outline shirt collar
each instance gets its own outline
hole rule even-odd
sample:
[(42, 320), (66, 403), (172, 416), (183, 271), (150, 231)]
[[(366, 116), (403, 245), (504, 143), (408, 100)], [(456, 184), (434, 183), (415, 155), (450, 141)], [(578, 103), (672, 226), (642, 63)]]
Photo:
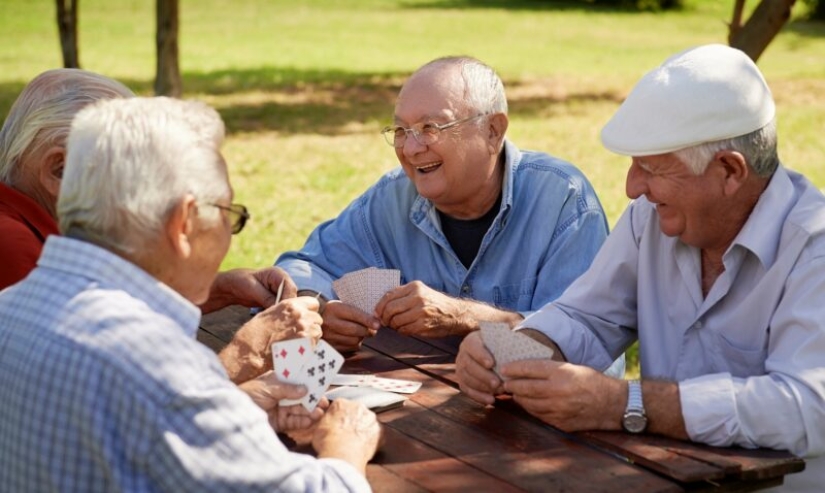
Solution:
[[(502, 220), (512, 207), (513, 200), (514, 176), (516, 164), (521, 160), (521, 151), (513, 144), (505, 138), (503, 150), (505, 154), (502, 197), (500, 208), (498, 213), (494, 222)], [(410, 217), (415, 223), (424, 216), (428, 216), (432, 222), (437, 223), (437, 212), (432, 202), (417, 194), (410, 210)]]
[(39, 267), (53, 269), (97, 282), (101, 288), (108, 288), (124, 291), (131, 296), (144, 302), (154, 311), (172, 319), (191, 337), (195, 336), (201, 316), (200, 309), (175, 291), (134, 264), (107, 250), (91, 243), (69, 237), (50, 236), (47, 240), (38, 263)]
[(47, 236), (59, 234), (58, 225), (54, 218), (41, 206), (33, 199), (27, 195), (3, 183), (0, 183), (0, 207), (16, 212), (28, 225), (36, 231), (42, 241), (45, 241)]
[(739, 245), (753, 252), (759, 259), (765, 269), (769, 268), (775, 260), (786, 217), (793, 206), (794, 202), (795, 189), (786, 170), (780, 165), (774, 173), (768, 185), (761, 195), (746, 222), (734, 240), (728, 251), (730, 252), (734, 245)]

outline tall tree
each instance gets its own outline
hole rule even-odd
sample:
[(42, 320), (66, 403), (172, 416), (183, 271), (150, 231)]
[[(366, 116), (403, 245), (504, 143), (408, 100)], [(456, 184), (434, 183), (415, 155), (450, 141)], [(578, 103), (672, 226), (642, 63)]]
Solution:
[(157, 0), (156, 6), (157, 26), (156, 44), (157, 48), (157, 59), (156, 76), (154, 88), (156, 94), (176, 97), (180, 97), (182, 93), (182, 85), (179, 68), (178, 45), (178, 34), (179, 20), (178, 11), (179, 4), (178, 0)]
[(65, 68), (80, 68), (78, 48), (77, 25), (77, 5), (79, 0), (56, 0), (57, 10), (57, 20), (63, 60), (63, 64)]
[(745, 24), (741, 23), (746, 0), (736, 0), (734, 7), (732, 20), (729, 27), (728, 41), (730, 46), (740, 49), (756, 62), (772, 40), (790, 18), (792, 8), (796, 0), (761, 0)]

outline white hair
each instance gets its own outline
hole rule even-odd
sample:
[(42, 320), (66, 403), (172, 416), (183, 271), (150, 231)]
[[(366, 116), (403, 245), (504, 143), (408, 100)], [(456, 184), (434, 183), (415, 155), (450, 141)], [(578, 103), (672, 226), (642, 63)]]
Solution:
[(18, 172), (18, 165), (24, 154), (35, 152), (42, 148), (54, 146), (64, 146), (72, 120), (76, 113), (89, 104), (99, 100), (134, 96), (133, 92), (121, 83), (95, 73), (77, 69), (54, 69), (40, 74), (27, 85), (15, 101), (0, 131), (0, 182), (13, 186)]
[(465, 85), (465, 92), (464, 97), (468, 106), (480, 114), (508, 113), (508, 105), (502, 80), (491, 67), (477, 59), (467, 56), (450, 56), (436, 59), (419, 68), (416, 72), (422, 71), (426, 69), (437, 68), (445, 66), (458, 66)]
[[(132, 254), (150, 248), (159, 238), (168, 215), (176, 204), (188, 194), (192, 194), (199, 204), (207, 204), (230, 196), (230, 191), (224, 162), (219, 150), (224, 138), (224, 125), (217, 112), (205, 104), (158, 97), (101, 101), (81, 111), (74, 120), (69, 137), (67, 158), (57, 206), (60, 229), (65, 235), (82, 237), (111, 250)], [(199, 207), (199, 216), (216, 222), (220, 216), (216, 207)]]
[(717, 152), (724, 150), (732, 150), (741, 153), (757, 175), (763, 177), (769, 177), (774, 173), (778, 165), (776, 121), (774, 119), (763, 127), (753, 132), (732, 138), (709, 142), (678, 150), (674, 152), (677, 158), (687, 165), (694, 174), (701, 175), (713, 159)]

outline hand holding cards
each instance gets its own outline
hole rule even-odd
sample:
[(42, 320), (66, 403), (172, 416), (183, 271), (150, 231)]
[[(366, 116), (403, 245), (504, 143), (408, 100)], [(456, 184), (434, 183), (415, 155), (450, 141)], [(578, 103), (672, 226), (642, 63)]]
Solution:
[(313, 347), (310, 338), (300, 338), (273, 343), (272, 350), (274, 371), (279, 381), (297, 385), (305, 385), (309, 392), (300, 400), (282, 400), (279, 404), (283, 406), (301, 404), (309, 411), (313, 411), (332, 382), (332, 378), (339, 372), (344, 359), (337, 351), (325, 341), (321, 340)]
[(532, 359), (551, 359), (554, 353), (552, 349), (519, 332), (510, 330), (509, 324), (480, 321), (481, 336), (485, 346), (493, 355), (495, 363), (494, 371), (501, 379), (501, 367), (511, 362)]

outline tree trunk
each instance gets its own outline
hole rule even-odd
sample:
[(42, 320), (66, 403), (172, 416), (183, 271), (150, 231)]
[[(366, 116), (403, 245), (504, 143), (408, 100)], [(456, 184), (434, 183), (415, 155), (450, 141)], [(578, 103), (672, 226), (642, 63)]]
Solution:
[(744, 25), (740, 26), (736, 15), (741, 16), (741, 8), (744, 1), (737, 1), (734, 10), (734, 19), (730, 26), (729, 33), (729, 46), (740, 49), (756, 62), (769, 44), (789, 19), (795, 0), (762, 0)]
[(180, 75), (178, 53), (178, 4), (178, 0), (157, 0), (156, 4), (157, 24), (157, 33), (156, 37), (157, 57), (156, 78), (154, 86), (156, 95), (180, 97), (182, 93), (182, 84)]
[(78, 51), (77, 28), (77, 6), (78, 0), (56, 0), (57, 10), (57, 20), (64, 68), (80, 68)]

